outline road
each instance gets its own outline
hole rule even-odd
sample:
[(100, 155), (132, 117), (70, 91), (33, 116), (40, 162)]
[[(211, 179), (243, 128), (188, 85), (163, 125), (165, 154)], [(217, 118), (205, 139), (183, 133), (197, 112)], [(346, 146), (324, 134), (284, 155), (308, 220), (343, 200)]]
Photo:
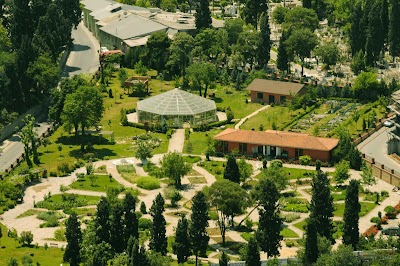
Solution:
[[(93, 73), (99, 68), (98, 52), (96, 51), (100, 48), (98, 42), (89, 30), (81, 22), (77, 28), (72, 31), (72, 37), (74, 40), (73, 48), (67, 60), (66, 65), (62, 72), (62, 77), (70, 77), (77, 74), (84, 73)], [(21, 157), (23, 153), (23, 145), (18, 134), (14, 134), (8, 139), (4, 141), (0, 145), (0, 172), (3, 172), (7, 169)], [(39, 136), (46, 131), (50, 127), (49, 123), (44, 122), (42, 123), (38, 123), (38, 127), (35, 128)], [(46, 119), (42, 117), (36, 117), (36, 121), (43, 121)]]
[(400, 165), (387, 154), (387, 147), (388, 135), (388, 131), (394, 129), (394, 127), (390, 129), (386, 127), (383, 127), (380, 129), (358, 145), (357, 147), (360, 151), (360, 152), (365, 154), (370, 157), (374, 158), (376, 162), (382, 164), (386, 167), (393, 169), (398, 172), (400, 172)]
[(74, 39), (73, 43), (74, 43), (72, 51), (71, 51), (65, 67), (62, 73), (62, 77), (70, 77), (77, 74), (86, 73), (93, 73), (97, 70), (99, 66), (98, 51), (100, 48), (100, 44), (91, 32), (81, 22), (76, 29), (72, 30), (72, 38)]

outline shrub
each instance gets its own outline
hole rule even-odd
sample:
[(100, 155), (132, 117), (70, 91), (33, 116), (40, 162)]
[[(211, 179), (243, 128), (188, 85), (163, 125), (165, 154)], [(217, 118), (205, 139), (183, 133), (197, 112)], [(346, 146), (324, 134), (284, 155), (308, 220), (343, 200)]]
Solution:
[(140, 207), (140, 212), (143, 214), (147, 214), (146, 206), (144, 202), (142, 200)]
[(386, 216), (390, 219), (392, 219), (396, 218), (397, 212), (395, 208), (391, 206), (386, 206), (388, 207), (385, 207), (384, 211), (386, 212)]
[(182, 195), (179, 191), (175, 191), (171, 198), (171, 207), (177, 207), (177, 203), (182, 199)]
[(150, 230), (152, 225), (152, 220), (150, 219), (144, 218), (140, 218), (138, 221), (138, 226), (139, 230)]
[(30, 246), (33, 240), (33, 233), (32, 235), (31, 231), (22, 231), (20, 235), (20, 241), (21, 241), (23, 245)]
[(382, 192), (381, 190), (381, 196), (384, 197), (389, 197), (389, 195), (388, 191), (383, 190)]
[(370, 220), (370, 222), (377, 224), (381, 223), (381, 219), (378, 217), (372, 217)]
[(118, 173), (134, 173), (136, 172), (135, 167), (131, 164), (127, 164), (129, 165), (117, 165), (117, 169)]
[(285, 214), (280, 217), (282, 218), (284, 222), (289, 223), (293, 222), (294, 221), (299, 219), (300, 217), (300, 215), (299, 214), (295, 214), (289, 213), (290, 214)]
[(149, 176), (145, 176), (147, 177), (139, 177), (136, 181), (138, 187), (148, 190), (152, 190), (160, 188), (160, 182), (157, 178)]
[(285, 242), (286, 246), (290, 248), (290, 247), (294, 247), (295, 245), (295, 241), (291, 240), (285, 240)]
[(72, 168), (67, 162), (64, 162), (60, 163), (57, 167), (58, 172), (62, 173), (61, 174), (61, 175), (65, 175), (70, 173), (71, 171), (72, 173)]
[(54, 233), (54, 237), (56, 241), (66, 241), (66, 239), (65, 232), (66, 232), (65, 228), (59, 228), (61, 229), (57, 229)]

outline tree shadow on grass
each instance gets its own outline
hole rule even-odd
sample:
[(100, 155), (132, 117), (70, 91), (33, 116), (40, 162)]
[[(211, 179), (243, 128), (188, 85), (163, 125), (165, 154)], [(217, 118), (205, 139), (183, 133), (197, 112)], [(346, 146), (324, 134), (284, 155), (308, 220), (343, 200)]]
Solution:
[(223, 99), (218, 97), (214, 97), (213, 99), (215, 103), (222, 103), (223, 101)]
[[(62, 136), (58, 138), (58, 139), (54, 142), (58, 144), (69, 145), (80, 145), (81, 143), (82, 136), (69, 135), (67, 136)], [(113, 144), (110, 141), (102, 136), (98, 135), (86, 135), (85, 138), (85, 145), (90, 144), (94, 145), (94, 144), (98, 145), (103, 144)]]
[(106, 157), (116, 156), (117, 154), (113, 151), (109, 149), (105, 148), (95, 149), (89, 150), (91, 151), (86, 151), (86, 150), (82, 152), (80, 148), (79, 148), (69, 151), (69, 155), (72, 157), (77, 158), (77, 159), (84, 158), (86, 153), (91, 153), (93, 154), (93, 158), (96, 158), (102, 160)]

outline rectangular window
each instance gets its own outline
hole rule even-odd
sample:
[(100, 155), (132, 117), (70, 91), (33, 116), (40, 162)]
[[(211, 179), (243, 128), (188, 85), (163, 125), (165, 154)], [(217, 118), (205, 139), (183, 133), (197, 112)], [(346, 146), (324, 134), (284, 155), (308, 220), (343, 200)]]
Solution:
[(223, 142), (223, 151), (224, 153), (228, 153), (228, 142)]
[(280, 103), (284, 103), (286, 100), (286, 96), (280, 96)]
[(239, 153), (242, 154), (247, 154), (247, 143), (239, 143)]
[(297, 158), (301, 156), (303, 156), (303, 149), (295, 149), (295, 157)]
[(259, 92), (257, 94), (257, 99), (263, 99), (263, 93)]

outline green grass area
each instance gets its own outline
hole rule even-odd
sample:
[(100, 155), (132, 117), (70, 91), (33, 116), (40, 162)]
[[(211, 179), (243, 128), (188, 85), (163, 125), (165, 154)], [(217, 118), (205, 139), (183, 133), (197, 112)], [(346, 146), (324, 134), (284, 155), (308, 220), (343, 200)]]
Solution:
[[(298, 168), (292, 168), (283, 167), (282, 170), (286, 173), (289, 180), (294, 180), (308, 178), (312, 178), (312, 176), (317, 172), (314, 170), (309, 170)], [(257, 175), (254, 177), (257, 178), (257, 179), (264, 176), (264, 174), (262, 171)]]
[(258, 103), (246, 103), (246, 99), (250, 100), (249, 91), (245, 90), (241, 91), (237, 91), (233, 89), (228, 89), (225, 87), (220, 87), (214, 90), (215, 96), (215, 100), (217, 107), (224, 108), (230, 107), (234, 114), (234, 118), (242, 118), (252, 113), (258, 109), (262, 107), (262, 105)]
[(295, 227), (303, 231), (305, 231), (305, 227), (307, 223), (306, 222), (304, 219), (303, 221), (293, 224)]
[(346, 197), (346, 193), (342, 192), (343, 193), (331, 193), (332, 197), (333, 197), (333, 201), (344, 201)]
[(285, 238), (297, 238), (300, 236), (292, 230), (286, 227), (285, 227), (281, 230), (280, 235), (283, 236)]
[(195, 156), (189, 155), (187, 156), (183, 156), (184, 161), (188, 163), (193, 164), (198, 162), (202, 160), (200, 156)]
[(73, 208), (70, 210), (74, 212), (79, 216), (93, 216), (96, 212), (97, 209), (95, 208)]
[(59, 210), (63, 209), (64, 210), (73, 208), (86, 206), (91, 205), (97, 205), (100, 200), (100, 197), (96, 196), (79, 195), (73, 194), (56, 194), (49, 197), (42, 201), (36, 203), (36, 207), (40, 208), (44, 208), (50, 210)]
[(251, 237), (252, 238), (254, 235), (254, 233), (246, 232), (244, 232), (240, 234), (241, 237), (247, 241), (249, 241)]
[(138, 187), (148, 190), (152, 190), (160, 188), (160, 180), (154, 177), (150, 176), (141, 177), (137, 178), (136, 182)]
[(294, 197), (290, 198), (286, 198), (282, 200), (283, 207), (282, 210), (290, 212), (294, 212), (307, 213), (308, 211), (308, 201), (305, 199), (297, 198)]
[(305, 111), (301, 109), (294, 111), (289, 110), (289, 107), (281, 105), (279, 106), (270, 107), (250, 118), (241, 126), (241, 129), (245, 129), (249, 130), (253, 129), (258, 131), (261, 125), (263, 125), (263, 130), (272, 129), (277, 128), (275, 129), (280, 129), (282, 126), (284, 124), (291, 120), (299, 114)]
[(34, 209), (29, 209), (31, 210), (28, 210), (21, 214), (16, 217), (17, 219), (30, 216), (35, 215), (37, 215), (44, 211), (42, 211)]
[[(209, 141), (216, 135), (222, 131), (222, 129), (213, 129), (206, 132), (192, 132), (189, 139), (192, 144), (193, 148), (192, 154), (205, 154)], [(183, 151), (186, 152), (186, 151), (188, 140), (185, 140), (184, 145)]]
[(116, 167), (119, 174), (127, 181), (131, 183), (135, 183), (137, 177), (136, 170), (134, 166), (130, 164), (126, 165), (117, 165), (117, 167)]
[(119, 189), (123, 187), (120, 183), (119, 183), (113, 178), (108, 176), (110, 175), (96, 175), (88, 176), (86, 175), (85, 177), (81, 178), (74, 182), (70, 185), (70, 188), (80, 190), (85, 190), (101, 192), (106, 192), (108, 188), (117, 188)]
[[(360, 202), (361, 208), (359, 215), (361, 217), (367, 214), (374, 208), (377, 206), (375, 203), (367, 202)], [(335, 211), (334, 212), (334, 216), (341, 217), (343, 217), (345, 205), (344, 203), (340, 203), (338, 204), (334, 204)]]
[(25, 247), (20, 244), (16, 239), (11, 238), (7, 236), (7, 228), (0, 223), (0, 229), (1, 227), (3, 237), (0, 240), (2, 248), (0, 248), (0, 265), (8, 265), (9, 258), (15, 258), (21, 264), (21, 260), (23, 256), (29, 256), (33, 261), (33, 265), (40, 265), (36, 263), (40, 263), (42, 265), (59, 265), (62, 263), (65, 265), (69, 265), (68, 263), (64, 263), (62, 261), (62, 257), (64, 253), (61, 249), (55, 248), (50, 248), (46, 250), (42, 247)]
[(223, 179), (225, 164), (225, 162), (220, 161), (216, 161), (210, 160), (212, 161), (205, 161), (198, 164), (198, 165), (202, 167), (210, 173), (216, 177), (216, 179)]

